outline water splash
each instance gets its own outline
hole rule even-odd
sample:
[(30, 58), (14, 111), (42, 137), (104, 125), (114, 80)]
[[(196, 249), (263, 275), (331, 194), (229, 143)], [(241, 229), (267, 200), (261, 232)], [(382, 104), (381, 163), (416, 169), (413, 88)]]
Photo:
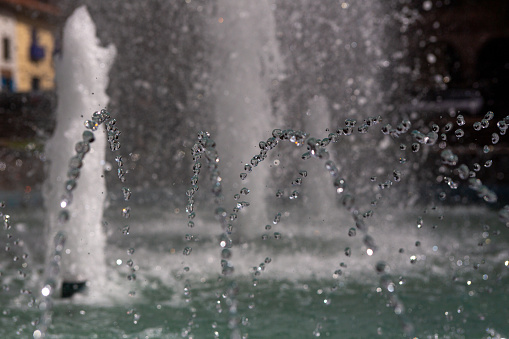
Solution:
[[(94, 143), (90, 144), (90, 136), (84, 133), (82, 142), (75, 144), (76, 140), (82, 139), (84, 114), (96, 110), (107, 105), (108, 101), (106, 90), (108, 83), (108, 72), (116, 53), (113, 44), (107, 48), (101, 47), (96, 35), (96, 29), (85, 7), (79, 7), (64, 26), (63, 55), (56, 60), (56, 73), (58, 88), (57, 126), (53, 136), (46, 145), (46, 150), (50, 163), (44, 192), (45, 204), (48, 214), (47, 224), (50, 229), (49, 236), (51, 240), (61, 230), (58, 220), (60, 213), (57, 206), (66, 207), (67, 199), (80, 201), (66, 209), (71, 218), (66, 228), (66, 249), (74, 249), (64, 251), (62, 278), (67, 281), (93, 281), (92, 277), (106, 277), (103, 252), (105, 241), (102, 228), (102, 214), (106, 193), (105, 181), (103, 177), (107, 137), (104, 132), (96, 133)], [(79, 155), (71, 160), (71, 167), (67, 166), (74, 151), (88, 153), (86, 163), (82, 163)], [(67, 185), (73, 186), (73, 190), (61, 190), (67, 180)], [(79, 176), (80, 183), (74, 190), (75, 180)], [(96, 121), (88, 120), (87, 123), (97, 125)]]

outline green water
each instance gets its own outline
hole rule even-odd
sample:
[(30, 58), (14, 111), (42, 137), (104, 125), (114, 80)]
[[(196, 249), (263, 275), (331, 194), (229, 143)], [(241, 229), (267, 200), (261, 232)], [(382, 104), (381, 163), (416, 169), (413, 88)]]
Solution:
[[(283, 238), (263, 241), (259, 235), (242, 246), (234, 246), (235, 280), (238, 287), (238, 311), (236, 316), (241, 333), (249, 338), (313, 338), (317, 337), (344, 338), (472, 338), (507, 337), (509, 332), (509, 256), (507, 229), (490, 210), (469, 207), (450, 209), (443, 220), (438, 221), (437, 215), (425, 214), (423, 218), (424, 225), (420, 230), (415, 227), (417, 211), (400, 214), (396, 223), (391, 219), (373, 219), (373, 228), (370, 232), (379, 247), (372, 257), (367, 256), (360, 237), (347, 237), (349, 223), (338, 228), (337, 223), (318, 224), (301, 221), (297, 226), (290, 220), (279, 229)], [(221, 296), (231, 282), (220, 278), (219, 248), (214, 236), (217, 228), (203, 224), (199, 241), (194, 242), (192, 256), (183, 256), (185, 220), (174, 216), (155, 215), (147, 210), (133, 217), (131, 234), (127, 237), (119, 232), (109, 235), (107, 252), (109, 277), (105, 280), (111, 283), (95, 299), (57, 300), (47, 338), (230, 338), (228, 301)], [(12, 233), (25, 241), (17, 253), (5, 252), (0, 260), (0, 338), (30, 338), (41, 313), (29, 302), (38, 295), (44, 244), (40, 242), (42, 230), (37, 224), (41, 214), (11, 213), (20, 216), (12, 224), (21, 223), (23, 227), (15, 227)], [(116, 264), (118, 258), (126, 259), (126, 250), (129, 246), (137, 249), (132, 258), (139, 267), (136, 282), (127, 281), (125, 266)], [(26, 250), (30, 254), (26, 279), (19, 275), (20, 261), (12, 261), (13, 256)], [(273, 258), (260, 275), (256, 287), (253, 283), (253, 269), (267, 257)], [(391, 303), (396, 295), (405, 310), (398, 315)], [(379, 260), (391, 267), (384, 273), (378, 273), (375, 268)], [(382, 282), (383, 274), (395, 284), (393, 293)], [(183, 288), (188, 283), (191, 293), (186, 302)], [(343, 253), (346, 246), (351, 246), (352, 254), (349, 258)], [(332, 273), (340, 268), (343, 274), (334, 278)], [(176, 226), (166, 224), (169, 217)], [(24, 289), (30, 290), (31, 294), (19, 293)], [(418, 258), (413, 264), (410, 259), (414, 255)], [(405, 331), (411, 325), (414, 332)], [(486, 234), (486, 225), (492, 226)], [(109, 225), (116, 230), (119, 225)], [(340, 215), (333, 220), (342, 220)]]
[[(377, 285), (351, 283), (331, 291), (332, 280), (298, 282), (265, 280), (261, 279), (255, 288), (248, 282), (239, 283), (239, 316), (241, 332), (252, 338), (310, 338), (314, 337), (349, 338), (406, 338), (402, 325), (402, 321), (387, 304), (387, 294), (375, 292)], [(225, 306), (220, 314), (216, 308), (217, 300), (216, 291), (221, 290), (221, 283), (191, 284), (192, 297), (189, 303), (172, 300), (175, 293), (171, 288), (145, 289), (142, 300), (106, 306), (79, 305), (68, 302), (59, 302), (56, 306), (48, 338), (179, 338), (192, 318), (190, 335), (195, 338), (214, 338), (216, 331), (219, 338), (228, 338), (227, 311)], [(436, 277), (429, 281), (413, 278), (408, 279), (403, 286), (398, 286), (396, 292), (406, 307), (406, 318), (414, 327), (413, 336), (420, 338), (488, 338), (488, 327), (505, 336), (509, 328), (509, 278), (507, 274), (489, 281), (477, 281), (468, 286), (462, 281), (452, 281)], [(23, 307), (3, 306), (3, 312), (0, 318), (0, 338), (28, 337), (35, 328), (29, 323), (38, 317), (37, 311)], [(9, 303), (4, 292), (1, 301), (2, 305)], [(134, 322), (134, 314), (140, 314), (138, 321)]]

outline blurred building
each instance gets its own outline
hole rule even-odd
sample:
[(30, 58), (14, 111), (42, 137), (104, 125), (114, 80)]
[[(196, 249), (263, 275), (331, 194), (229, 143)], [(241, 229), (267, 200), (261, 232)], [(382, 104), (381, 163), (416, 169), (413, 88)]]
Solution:
[(420, 84), (419, 88), (437, 88), (448, 89), (453, 98), (464, 90), (465, 96), (473, 97), (472, 93), (477, 92), (483, 100), (483, 105), (479, 107), (480, 112), (469, 112), (478, 113), (489, 110), (504, 116), (509, 113), (509, 1), (505, 0), (428, 0), (426, 1), (415, 1), (420, 7), (420, 18), (414, 36), (415, 40), (413, 44), (416, 48), (413, 52), (419, 61), (421, 78), (415, 81)]
[(0, 58), (1, 92), (23, 92), (52, 90), (54, 86), (54, 78), (55, 74), (53, 62), (53, 55), (56, 49), (59, 34), (61, 13), (60, 9), (51, 0), (0, 0)]

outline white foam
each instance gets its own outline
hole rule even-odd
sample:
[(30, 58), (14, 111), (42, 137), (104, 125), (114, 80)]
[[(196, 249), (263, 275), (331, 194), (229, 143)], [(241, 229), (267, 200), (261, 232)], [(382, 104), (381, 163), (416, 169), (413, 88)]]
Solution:
[[(58, 102), (56, 117), (57, 125), (53, 136), (46, 145), (46, 153), (50, 161), (44, 192), (45, 204), (48, 213), (47, 222), (50, 229), (49, 238), (52, 239), (57, 232), (61, 230), (57, 220), (61, 197), (64, 192), (64, 184), (67, 179), (67, 175), (69, 159), (76, 153), (74, 149), (76, 142), (81, 141), (85, 120), (90, 118), (93, 112), (105, 107), (109, 100), (105, 92), (109, 82), (108, 73), (117, 52), (112, 44), (105, 48), (100, 46), (100, 42), (96, 36), (96, 28), (85, 6), (77, 9), (65, 24), (63, 38), (63, 54), (55, 59)], [(103, 176), (103, 170), (106, 147), (106, 137), (102, 129), (95, 133), (96, 141), (92, 143), (90, 152), (86, 155), (77, 186), (73, 193), (73, 202), (69, 208), (72, 217), (63, 230), (67, 237), (62, 263), (62, 278), (67, 281), (88, 280), (92, 284), (105, 278), (104, 253), (105, 239), (101, 225), (106, 188)], [(48, 244), (54, 243), (50, 239)]]

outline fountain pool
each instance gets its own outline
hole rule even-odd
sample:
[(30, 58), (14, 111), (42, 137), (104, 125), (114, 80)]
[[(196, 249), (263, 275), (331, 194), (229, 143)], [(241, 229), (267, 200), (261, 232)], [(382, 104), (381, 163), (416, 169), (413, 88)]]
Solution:
[[(423, 213), (423, 209), (413, 208), (407, 211), (386, 209), (384, 215), (374, 216), (372, 236), (380, 246), (372, 257), (368, 256), (360, 236), (348, 237), (349, 213), (334, 211), (325, 218), (316, 217), (311, 210), (305, 220), (292, 213), (274, 228), (281, 232), (281, 239), (263, 239), (260, 235), (232, 248), (236, 271), (233, 276), (239, 288), (237, 297), (241, 332), (252, 337), (312, 337), (317, 336), (351, 338), (378, 336), (407, 338), (401, 319), (388, 304), (391, 293), (396, 293), (405, 308), (405, 322), (412, 323), (414, 336), (420, 338), (442, 338), (495, 337), (503, 338), (507, 323), (507, 235), (492, 236), (493, 232), (505, 230), (495, 213), (486, 208), (457, 207)], [(187, 218), (174, 210), (169, 211), (159, 207), (144, 207), (131, 217), (132, 230), (129, 236), (122, 235), (119, 229), (123, 224), (108, 221), (108, 242), (105, 253), (109, 277), (116, 288), (103, 290), (92, 299), (77, 294), (72, 300), (55, 300), (53, 318), (48, 334), (49, 338), (72, 338), (95, 337), (130, 338), (229, 337), (228, 308), (221, 294), (227, 286), (221, 273), (216, 223), (204, 220), (195, 228), (200, 237), (192, 243), (193, 250), (190, 256), (183, 256), (182, 249), (190, 244), (175, 225), (186, 225)], [(25, 248), (29, 248), (31, 273), (28, 279), (21, 279), (16, 266), (6, 258), (2, 260), (2, 337), (28, 336), (41, 312), (29, 305), (32, 296), (19, 293), (24, 287), (37, 291), (43, 262), (39, 259), (46, 245), (39, 242), (41, 230), (37, 223), (43, 216), (43, 211), (12, 210), (17, 236), (23, 239)], [(138, 266), (136, 283), (128, 281), (125, 264), (118, 261), (131, 246), (137, 250), (133, 255)], [(390, 265), (389, 275), (394, 283), (394, 292), (386, 290), (375, 267), (381, 259)], [(116, 209), (105, 212), (105, 220), (118, 220)], [(417, 229), (417, 215), (423, 215), (423, 228)], [(266, 265), (259, 276), (254, 275), (262, 262)], [(484, 236), (486, 224), (491, 226), (488, 238)], [(481, 247), (478, 242), (494, 240)], [(351, 248), (351, 255), (344, 254), (347, 248)]]

